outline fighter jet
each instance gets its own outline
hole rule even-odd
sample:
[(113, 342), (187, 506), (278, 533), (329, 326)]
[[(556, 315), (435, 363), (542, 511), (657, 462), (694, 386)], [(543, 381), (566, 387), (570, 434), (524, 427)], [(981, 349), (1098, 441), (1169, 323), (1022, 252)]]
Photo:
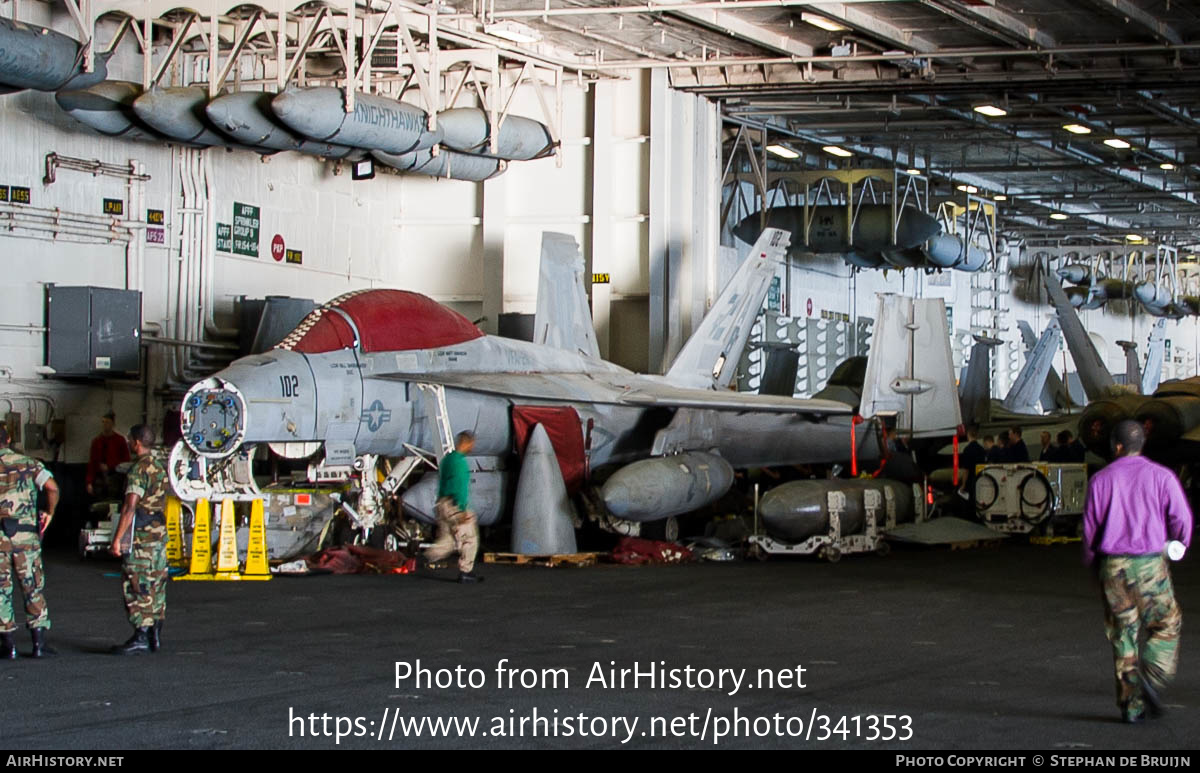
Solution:
[[(852, 433), (861, 459), (878, 459), (877, 428), (870, 422), (852, 424), (853, 406), (834, 401), (729, 392), (736, 365), (790, 237), (786, 231), (766, 229), (665, 375), (639, 375), (600, 358), (588, 307), (579, 250), (571, 236), (544, 234), (533, 343), (487, 335), (461, 315), (418, 293), (387, 289), (360, 290), (338, 297), (315, 310), (273, 350), (243, 358), (190, 388), (180, 412), (183, 437), (171, 456), (174, 487), (185, 497), (254, 492), (248, 463), (255, 445), (268, 444), (278, 455), (312, 459), (315, 480), (349, 476), (361, 490), (353, 516), (364, 529), (381, 523), (383, 498), (399, 490), (422, 460), (441, 456), (459, 430), (475, 432), (471, 500), (482, 526), (497, 522), (504, 511), (514, 476), (519, 493), (513, 525), (522, 522), (521, 552), (570, 552), (574, 537), (562, 538), (565, 510), (565, 494), (610, 471), (599, 493), (610, 516), (632, 522), (657, 521), (713, 503), (731, 487), (734, 469), (844, 461), (849, 457)], [(401, 495), (405, 512), (421, 521), (432, 522), (436, 477), (428, 475)], [(525, 457), (515, 476), (506, 469), (515, 451)], [(533, 502), (532, 527), (521, 516), (522, 502)]]

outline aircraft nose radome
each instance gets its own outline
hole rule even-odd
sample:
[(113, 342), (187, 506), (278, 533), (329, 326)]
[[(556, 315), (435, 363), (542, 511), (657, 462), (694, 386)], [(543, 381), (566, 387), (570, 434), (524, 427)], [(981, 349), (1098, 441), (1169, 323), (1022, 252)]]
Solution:
[(221, 457), (234, 452), (240, 447), (245, 424), (245, 402), (238, 390), (231, 384), (213, 378), (194, 387), (184, 398), (181, 414), (181, 427), (183, 438), (191, 449), (202, 456)]

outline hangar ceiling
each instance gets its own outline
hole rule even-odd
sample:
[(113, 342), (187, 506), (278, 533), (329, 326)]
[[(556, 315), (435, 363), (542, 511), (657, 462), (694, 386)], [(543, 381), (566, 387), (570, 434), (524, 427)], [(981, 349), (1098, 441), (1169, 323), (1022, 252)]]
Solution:
[[(455, 16), (533, 28), (541, 42), (591, 76), (618, 75), (635, 68), (666, 68), (673, 86), (719, 99), (730, 122), (767, 128), (803, 154), (793, 163), (912, 167), (932, 177), (937, 192), (950, 194), (959, 183), (976, 186), (982, 195), (1006, 195), (1001, 211), (1005, 231), (1037, 244), (1125, 244), (1130, 233), (1191, 248), (1200, 244), (1200, 4), (1175, 0), (876, 0), (872, 2), (771, 1), (602, 3), (585, 0), (497, 0), (454, 3)], [(820, 148), (832, 144), (851, 150), (854, 156), (840, 161), (821, 154)], [(983, 106), (999, 108), (992, 116), (976, 111)]]

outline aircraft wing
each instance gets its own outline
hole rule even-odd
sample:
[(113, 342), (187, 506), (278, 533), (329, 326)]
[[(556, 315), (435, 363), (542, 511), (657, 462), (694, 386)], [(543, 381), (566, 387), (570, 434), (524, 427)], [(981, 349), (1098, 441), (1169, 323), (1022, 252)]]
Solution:
[(441, 384), (449, 388), (526, 399), (671, 408), (691, 408), (740, 412), (758, 412), (822, 416), (851, 415), (852, 407), (838, 401), (806, 399), (679, 387), (661, 382), (638, 379), (624, 383), (595, 374), (571, 373), (391, 373), (384, 376), (374, 376), (385, 380)]
[(830, 400), (806, 399), (726, 391), (690, 389), (657, 384), (652, 386), (640, 386), (622, 393), (620, 402), (627, 404), (694, 408), (733, 411), (822, 415), (849, 415), (854, 412), (850, 405)]

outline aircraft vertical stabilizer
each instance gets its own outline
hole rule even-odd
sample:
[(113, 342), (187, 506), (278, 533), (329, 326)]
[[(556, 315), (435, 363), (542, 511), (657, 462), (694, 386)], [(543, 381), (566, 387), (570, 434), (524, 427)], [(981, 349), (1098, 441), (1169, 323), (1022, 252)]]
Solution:
[[(1070, 401), (1063, 382), (1056, 369), (1051, 365), (1047, 372), (1040, 399), (1043, 411), (1052, 412), (1059, 408), (1070, 408)], [(1027, 350), (1032, 351), (1035, 347), (1038, 340), (1028, 322), (1020, 319), (1018, 326), (1022, 336), (1022, 340)]]
[(571, 235), (547, 232), (543, 234), (537, 303), (534, 327), (534, 342), (596, 359), (600, 357), (584, 280), (584, 264), (578, 245)]
[(976, 424), (989, 418), (985, 414), (991, 398), (991, 349), (1001, 343), (999, 339), (975, 334), (975, 341), (967, 367), (959, 389), (959, 402), (963, 420), (967, 425)]
[(894, 416), (896, 429), (907, 437), (935, 437), (955, 434), (962, 420), (955, 384), (953, 364), (944, 303), (941, 299), (918, 300), (893, 294), (880, 294), (860, 405), (860, 414), (865, 417)]
[(1161, 377), (1165, 354), (1165, 331), (1166, 319), (1158, 319), (1152, 328), (1149, 337), (1145, 367), (1142, 374), (1141, 393), (1145, 395), (1152, 395), (1157, 390)]
[(1057, 321), (1051, 320), (1034, 347), (1029, 353), (1024, 366), (1016, 378), (1012, 387), (1003, 401), (1004, 408), (1015, 413), (1038, 413), (1037, 404), (1041, 398), (1055, 353), (1057, 353), (1061, 339), (1061, 330)]
[(1099, 399), (1109, 392), (1116, 382), (1108, 371), (1058, 281), (1048, 274), (1043, 279), (1051, 302), (1056, 309), (1061, 327), (1085, 393), (1089, 400)]
[(789, 233), (779, 229), (769, 228), (764, 230), (745, 259), (696, 330), (683, 347), (666, 375), (668, 381), (679, 386), (724, 389), (731, 381), (753, 325), (760, 311), (779, 261), (784, 260), (789, 243)]
[(1137, 353), (1137, 343), (1129, 341), (1117, 341), (1117, 344), (1124, 350), (1126, 359), (1125, 384), (1134, 388), (1141, 394), (1142, 380), (1141, 364)]

